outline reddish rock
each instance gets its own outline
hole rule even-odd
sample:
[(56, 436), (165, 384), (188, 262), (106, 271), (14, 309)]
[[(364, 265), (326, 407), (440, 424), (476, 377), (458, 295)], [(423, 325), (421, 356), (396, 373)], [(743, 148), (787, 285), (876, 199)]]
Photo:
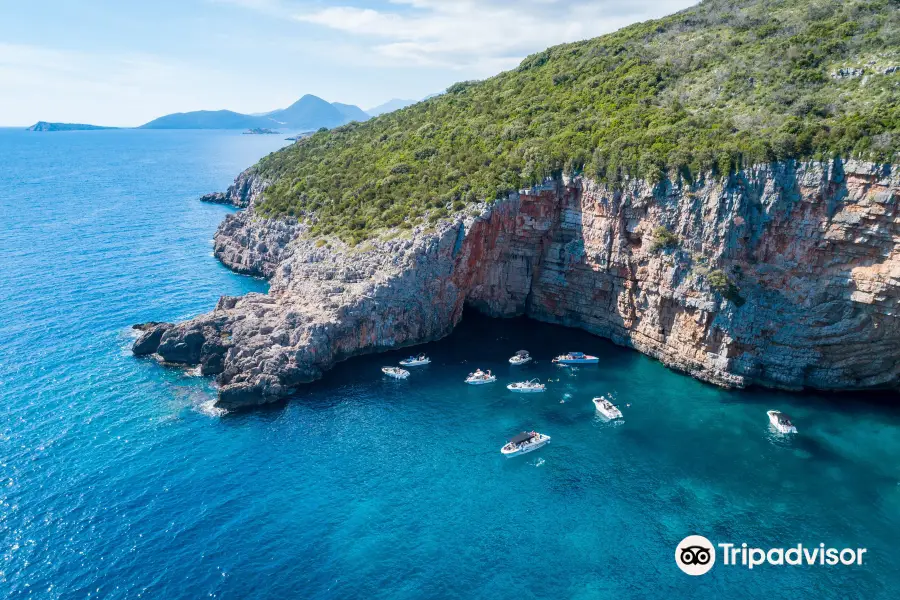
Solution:
[[(216, 236), (216, 255), (234, 269), (271, 278), (271, 294), (222, 299), (215, 311), (165, 330), (160, 348), (183, 360), (202, 360), (208, 372), (219, 372), (220, 405), (227, 408), (273, 400), (295, 392), (300, 384), (314, 380), (337, 361), (351, 356), (435, 340), (453, 330), (466, 303), (494, 316), (527, 315), (539, 320), (578, 327), (638, 350), (706, 381), (732, 388), (752, 384), (784, 388), (855, 389), (896, 386), (900, 380), (900, 322), (895, 315), (900, 299), (900, 229), (896, 216), (900, 178), (871, 163), (789, 164), (750, 168), (729, 180), (707, 180), (691, 187), (633, 181), (618, 191), (583, 179), (549, 184), (496, 203), (475, 207), (434, 228), (392, 233), (352, 249), (333, 239), (325, 246), (305, 236), (305, 227), (291, 220), (258, 219), (251, 205), (264, 186), (244, 178), (239, 187), (250, 194), (249, 210), (227, 217)], [(653, 252), (654, 231), (663, 226), (678, 237), (678, 246)]]

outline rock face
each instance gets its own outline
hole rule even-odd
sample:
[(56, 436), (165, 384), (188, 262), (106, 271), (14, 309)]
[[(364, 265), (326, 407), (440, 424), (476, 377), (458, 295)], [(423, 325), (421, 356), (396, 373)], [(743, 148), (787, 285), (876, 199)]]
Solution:
[(252, 168), (240, 174), (226, 192), (215, 192), (201, 196), (201, 201), (220, 204), (225, 204), (240, 208), (246, 208), (250, 205), (252, 200), (258, 197), (268, 186), (268, 182), (262, 180), (257, 177), (255, 172)]
[(550, 183), (489, 205), (479, 205), (431, 229), (420, 228), (353, 248), (307, 239), (302, 224), (256, 218), (252, 205), (265, 186), (246, 173), (226, 194), (233, 204), (251, 208), (227, 217), (216, 234), (215, 254), (235, 270), (271, 278), (271, 293), (222, 298), (214, 311), (181, 324), (155, 324), (135, 343), (135, 353), (157, 353), (164, 361), (200, 365), (203, 373), (218, 375), (220, 407), (229, 408), (267, 402), (289, 395), (337, 362), (354, 355), (425, 342), (447, 335), (459, 321), (466, 303), (497, 317), (525, 314), (536, 319), (581, 328), (636, 349), (703, 380), (732, 388), (754, 384), (782, 388), (856, 389), (897, 386), (900, 381), (900, 321), (896, 316), (900, 294), (900, 177), (891, 169), (867, 163), (768, 164), (723, 180), (708, 179), (690, 187), (634, 181), (617, 190), (583, 179)]

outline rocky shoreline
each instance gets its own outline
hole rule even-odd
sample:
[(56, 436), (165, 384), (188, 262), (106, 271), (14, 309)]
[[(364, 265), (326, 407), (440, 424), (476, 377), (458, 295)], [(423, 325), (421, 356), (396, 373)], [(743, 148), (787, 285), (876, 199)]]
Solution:
[(225, 218), (215, 236), (215, 255), (232, 270), (270, 279), (270, 293), (221, 298), (213, 311), (182, 323), (150, 323), (134, 345), (135, 355), (157, 354), (165, 362), (200, 366), (201, 373), (218, 377), (218, 407), (231, 408), (266, 403), (292, 394), (339, 361), (353, 356), (436, 340), (452, 332), (467, 304), (498, 318), (521, 315), (586, 330), (642, 352), (702, 380), (728, 387), (759, 385), (793, 390), (895, 388), (900, 381), (900, 321), (895, 317), (900, 296), (899, 218), (900, 180), (895, 169), (867, 163), (790, 163), (751, 168), (729, 179), (707, 179), (689, 187), (632, 181), (619, 191), (583, 178), (552, 182), (494, 203), (473, 206), (433, 226), (393, 232), (351, 248), (339, 241), (310, 239), (297, 219), (262, 219), (252, 207), (267, 185), (250, 168), (226, 192), (202, 198), (246, 209)]

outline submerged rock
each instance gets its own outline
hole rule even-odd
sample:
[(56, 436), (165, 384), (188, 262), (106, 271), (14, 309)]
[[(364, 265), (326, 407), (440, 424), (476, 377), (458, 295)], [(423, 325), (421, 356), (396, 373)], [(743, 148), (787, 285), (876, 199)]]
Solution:
[(746, 170), (728, 179), (707, 179), (693, 186), (633, 181), (618, 190), (581, 178), (548, 184), (488, 205), (473, 206), (436, 226), (396, 232), (354, 247), (308, 239), (305, 226), (292, 219), (261, 219), (252, 206), (264, 187), (245, 172), (227, 195), (244, 194), (249, 209), (226, 217), (216, 235), (215, 254), (232, 269), (270, 278), (271, 293), (222, 298), (213, 312), (176, 325), (163, 324), (149, 330), (135, 343), (135, 353), (157, 352), (165, 361), (201, 365), (201, 372), (218, 375), (219, 406), (227, 408), (259, 404), (285, 397), (347, 357), (436, 340), (452, 331), (467, 304), (494, 316), (526, 315), (539, 320), (581, 328), (647, 354), (705, 381), (728, 387), (756, 384), (781, 388), (855, 389), (897, 386), (900, 381), (900, 251), (900, 226), (896, 222), (900, 179), (892, 169), (865, 163), (779, 163)]

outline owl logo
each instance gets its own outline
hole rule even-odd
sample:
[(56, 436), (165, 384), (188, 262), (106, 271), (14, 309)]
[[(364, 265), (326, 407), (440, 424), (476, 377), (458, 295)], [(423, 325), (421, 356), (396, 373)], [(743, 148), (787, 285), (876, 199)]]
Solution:
[(689, 546), (681, 548), (681, 563), (688, 565), (706, 565), (710, 560), (712, 549), (701, 546)]
[(697, 576), (707, 573), (715, 563), (715, 553), (714, 546), (706, 537), (695, 535), (691, 535), (680, 542), (676, 547), (675, 556), (676, 563), (680, 569), (688, 575)]

